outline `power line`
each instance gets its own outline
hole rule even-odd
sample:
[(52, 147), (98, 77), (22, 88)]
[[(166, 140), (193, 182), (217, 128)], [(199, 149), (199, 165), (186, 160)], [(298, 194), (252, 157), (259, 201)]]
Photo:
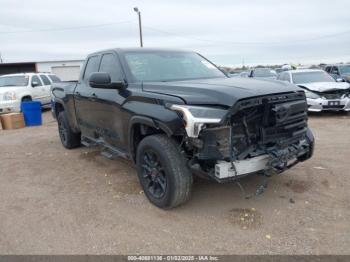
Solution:
[[(194, 37), (184, 35), (164, 30), (148, 26), (142, 26), (149, 30), (176, 37), (189, 40), (202, 42), (207, 43), (211, 45), (219, 45), (217, 44), (224, 45), (279, 45), (303, 43), (305, 42), (312, 41), (329, 38), (333, 38), (342, 35), (350, 34), (350, 30), (345, 31), (306, 39), (290, 40), (286, 41), (272, 42), (247, 41), (231, 41), (213, 40)], [(75, 30), (86, 29), (111, 26), (129, 23), (136, 23), (132, 20), (123, 21), (110, 23), (99, 24), (82, 26), (68, 27), (55, 28), (37, 29), (28, 30), (0, 32), (0, 34), (12, 34), (25, 33), (48, 32), (60, 31)]]
[(68, 27), (56, 28), (38, 29), (27, 30), (15, 31), (0, 32), (0, 34), (15, 34), (20, 33), (39, 32), (47, 32), (73, 30), (86, 29), (99, 27), (103, 27), (116, 25), (128, 23), (132, 22), (134, 21), (128, 20), (127, 21), (123, 21), (111, 23), (99, 24), (82, 26)]
[(215, 44), (220, 43), (218, 44), (233, 45), (271, 45), (288, 44), (293, 44), (303, 42), (314, 41), (327, 38), (332, 38), (337, 36), (344, 35), (350, 33), (350, 30), (345, 31), (332, 34), (315, 37), (314, 38), (304, 39), (293, 40), (274, 42), (255, 42), (251, 41), (247, 42), (241, 41), (222, 41), (205, 39), (193, 37), (186, 36), (171, 32), (148, 26), (143, 27), (152, 31), (158, 32), (169, 35), (172, 35), (180, 38), (193, 40), (198, 41)]

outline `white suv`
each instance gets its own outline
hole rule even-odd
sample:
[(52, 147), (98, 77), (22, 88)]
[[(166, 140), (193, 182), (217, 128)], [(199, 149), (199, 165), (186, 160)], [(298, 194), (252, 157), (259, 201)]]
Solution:
[(58, 77), (52, 74), (42, 73), (23, 73), (19, 74), (15, 74), (5, 75), (0, 76), (0, 113), (13, 112), (20, 112), (20, 106), (22, 101), (40, 101), (43, 106), (50, 105), (50, 90), (52, 82), (59, 82), (60, 80)]

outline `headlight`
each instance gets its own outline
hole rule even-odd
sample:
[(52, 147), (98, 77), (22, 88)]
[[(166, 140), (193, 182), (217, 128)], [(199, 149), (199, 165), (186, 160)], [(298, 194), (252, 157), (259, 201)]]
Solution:
[(185, 127), (188, 137), (198, 137), (199, 133), (202, 129), (203, 125), (212, 123), (219, 123), (224, 116), (228, 112), (225, 110), (213, 108), (197, 106), (177, 105), (170, 105), (170, 109), (177, 111), (181, 113), (185, 122)]
[(3, 96), (3, 99), (6, 100), (16, 100), (16, 93), (12, 91), (7, 91), (9, 92), (5, 92)]
[(316, 99), (321, 97), (315, 93), (312, 92), (307, 90), (304, 90), (306, 97), (312, 99)]

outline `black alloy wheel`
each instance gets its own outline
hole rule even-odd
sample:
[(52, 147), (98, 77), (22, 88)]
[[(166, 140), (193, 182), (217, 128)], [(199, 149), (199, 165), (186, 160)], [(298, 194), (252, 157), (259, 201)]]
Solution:
[(158, 156), (156, 152), (155, 153), (152, 149), (148, 149), (144, 151), (143, 160), (141, 165), (142, 169), (142, 175), (146, 182), (146, 186), (150, 194), (155, 198), (162, 198), (166, 192), (167, 184), (167, 178), (161, 163)]

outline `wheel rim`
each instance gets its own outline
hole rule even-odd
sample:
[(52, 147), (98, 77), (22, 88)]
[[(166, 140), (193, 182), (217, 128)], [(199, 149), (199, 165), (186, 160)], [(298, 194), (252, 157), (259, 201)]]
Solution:
[(142, 167), (142, 177), (145, 182), (145, 189), (155, 198), (162, 198), (165, 194), (167, 186), (167, 178), (158, 156), (154, 151), (150, 150), (146, 150), (143, 155), (141, 169)]
[(62, 120), (58, 122), (59, 132), (61, 140), (64, 143), (66, 143), (67, 139), (67, 130)]

